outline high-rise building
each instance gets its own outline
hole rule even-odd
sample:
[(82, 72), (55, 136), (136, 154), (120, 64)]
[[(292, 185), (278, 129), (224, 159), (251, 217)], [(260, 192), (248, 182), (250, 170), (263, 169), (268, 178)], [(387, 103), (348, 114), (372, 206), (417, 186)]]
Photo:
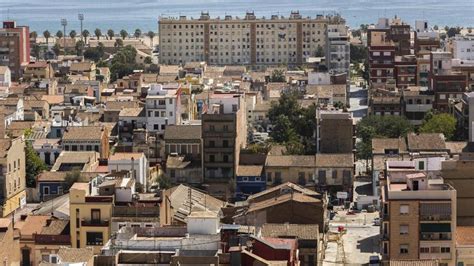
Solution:
[(339, 16), (325, 16), (319, 15), (315, 18), (304, 17), (298, 12), (292, 12), (289, 17), (282, 17), (274, 15), (269, 18), (257, 18), (253, 12), (247, 12), (244, 18), (227, 16), (223, 19), (219, 18), (211, 18), (208, 13), (202, 13), (198, 19), (190, 19), (183, 15), (178, 18), (164, 17), (159, 18), (160, 50), (160, 64), (175, 64), (196, 61), (204, 61), (212, 65), (229, 65), (233, 64), (252, 65), (277, 65), (281, 64), (298, 65), (304, 63), (305, 59), (316, 56), (318, 49), (324, 51), (326, 40), (326, 30), (328, 23), (345, 25), (345, 21)]
[(380, 181), (384, 184), (382, 190), (382, 209), (381, 213), (382, 219), (381, 227), (382, 241), (382, 256), (384, 261), (397, 260), (437, 260), (440, 265), (454, 265), (455, 257), (456, 211), (456, 190), (448, 184), (435, 171), (425, 171), (431, 167), (426, 165), (424, 160), (417, 161), (388, 161), (386, 168), (386, 178)]
[(350, 60), (350, 45), (348, 33), (346, 25), (343, 23), (332, 23), (327, 25), (326, 40), (326, 63), (328, 70), (337, 73), (344, 73), (349, 74)]
[(240, 150), (246, 146), (247, 133), (245, 105), (242, 94), (226, 93), (224, 94), (214, 94), (209, 97), (207, 110), (202, 115), (203, 162), (203, 170), (204, 182), (209, 185), (209, 191), (212, 195), (223, 198), (230, 197), (229, 184), (236, 176), (236, 170), (239, 163), (239, 158)]
[(29, 63), (30, 57), (30, 46), (29, 27), (25, 26), (16, 26), (15, 21), (3, 21), (3, 28), (0, 28), (0, 65), (7, 66), (9, 67), (11, 71), (12, 79), (17, 80), (21, 77), (21, 68)]

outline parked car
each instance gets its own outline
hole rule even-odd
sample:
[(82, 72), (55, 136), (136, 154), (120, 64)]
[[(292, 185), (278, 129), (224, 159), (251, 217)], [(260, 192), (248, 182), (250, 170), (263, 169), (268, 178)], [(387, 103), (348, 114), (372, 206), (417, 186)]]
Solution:
[(370, 256), (369, 261), (369, 266), (379, 266), (380, 264), (380, 260), (379, 256)]

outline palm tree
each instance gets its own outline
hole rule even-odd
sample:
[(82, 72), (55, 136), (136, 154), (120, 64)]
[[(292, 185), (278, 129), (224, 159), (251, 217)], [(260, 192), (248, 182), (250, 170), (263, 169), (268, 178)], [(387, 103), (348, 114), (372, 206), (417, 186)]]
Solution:
[(64, 33), (60, 30), (56, 33), (56, 37), (60, 39), (64, 37), (63, 34)]
[(140, 29), (136, 29), (134, 35), (134, 36), (137, 40), (142, 34), (142, 31)]
[(128, 32), (126, 30), (122, 29), (120, 32), (120, 36), (121, 36), (124, 41), (125, 39), (128, 35)]
[(85, 46), (83, 41), (82, 40), (78, 40), (80, 41), (76, 42), (75, 49), (76, 49), (76, 53), (78, 56), (82, 56), (83, 54), (84, 46)]
[(82, 35), (84, 38), (84, 43), (87, 43), (87, 39), (90, 35), (90, 34), (88, 30), (84, 30), (82, 33)]
[(111, 29), (110, 28), (107, 32), (107, 36), (108, 36), (111, 41), (112, 39), (115, 35), (114, 31)]
[(41, 51), (41, 47), (39, 45), (35, 43), (32, 47), (32, 50), (34, 55), (36, 59), (37, 62), (39, 59), (40, 53)]
[(152, 49), (153, 47), (153, 40), (155, 36), (155, 33), (153, 31), (149, 31), (147, 34), (147, 35), (150, 39)]
[(99, 39), (97, 40), (100, 40), (100, 38), (102, 35), (102, 33), (100, 29), (98, 28), (96, 28), (94, 32), (95, 36)]
[(52, 49), (56, 56), (59, 56), (60, 52), (61, 49), (59, 44), (57, 42), (53, 47)]
[(47, 45), (49, 41), (49, 39), (51, 36), (50, 32), (47, 30), (43, 32), (43, 35), (46, 40)]
[(77, 35), (77, 32), (74, 30), (72, 30), (69, 35), (71, 38), (71, 39), (75, 39)]

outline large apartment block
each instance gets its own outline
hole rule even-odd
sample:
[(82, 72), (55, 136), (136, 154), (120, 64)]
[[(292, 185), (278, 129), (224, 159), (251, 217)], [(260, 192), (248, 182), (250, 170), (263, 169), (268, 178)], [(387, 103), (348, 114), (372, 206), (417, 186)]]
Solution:
[(382, 189), (382, 248), (381, 253), (385, 261), (398, 260), (437, 260), (442, 265), (454, 265), (455, 255), (456, 211), (456, 190), (444, 182), (443, 178), (434, 172), (416, 171), (415, 161), (401, 162), (393, 161), (387, 163), (387, 177), (383, 181), (384, 185)]
[(17, 80), (21, 77), (21, 69), (29, 63), (30, 57), (30, 47), (29, 28), (24, 26), (17, 26), (15, 21), (4, 21), (3, 26), (0, 30), (0, 65), (10, 67), (12, 79)]
[(198, 19), (190, 19), (183, 15), (178, 18), (166, 17), (159, 18), (160, 47), (160, 64), (174, 64), (197, 61), (205, 61), (209, 64), (218, 65), (240, 64), (245, 65), (276, 65), (280, 64), (301, 65), (307, 58), (316, 56), (319, 47), (324, 50), (326, 45), (326, 33), (328, 24), (346, 24), (340, 16), (325, 16), (319, 15), (315, 18), (304, 17), (298, 12), (291, 12), (290, 17), (282, 17), (274, 15), (269, 18), (257, 18), (253, 12), (247, 12), (244, 18), (227, 16), (223, 19), (219, 18), (211, 18), (208, 13), (202, 13)]

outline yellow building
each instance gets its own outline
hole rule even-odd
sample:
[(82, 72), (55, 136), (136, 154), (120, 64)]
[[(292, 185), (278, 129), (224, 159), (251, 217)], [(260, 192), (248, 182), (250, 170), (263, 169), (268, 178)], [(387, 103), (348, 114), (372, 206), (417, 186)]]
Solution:
[(96, 193), (91, 193), (89, 186), (89, 183), (75, 183), (70, 189), (70, 229), (71, 243), (73, 248), (77, 248), (92, 247), (94, 250), (94, 254), (98, 254), (103, 245), (109, 240), (111, 228), (111, 222), (112, 209), (114, 202), (113, 196), (105, 196), (93, 195)]
[(26, 183), (25, 170), (25, 143), (22, 136), (15, 139), (3, 138), (5, 139), (0, 139), (0, 170), (1, 168), (0, 176), (0, 199), (0, 217), (4, 217), (26, 204), (26, 196), (25, 187)]

